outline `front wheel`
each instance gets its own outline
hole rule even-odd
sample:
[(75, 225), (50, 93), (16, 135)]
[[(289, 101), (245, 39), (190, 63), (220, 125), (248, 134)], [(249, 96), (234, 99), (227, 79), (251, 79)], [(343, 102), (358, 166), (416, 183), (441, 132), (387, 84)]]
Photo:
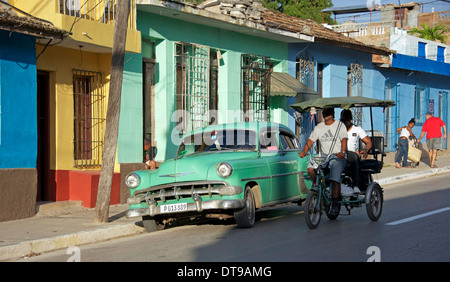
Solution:
[(255, 201), (253, 193), (250, 187), (245, 188), (245, 204), (244, 208), (241, 209), (235, 212), (234, 213), (236, 224), (241, 228), (249, 228), (253, 226), (255, 222)]
[(366, 194), (366, 199), (368, 199), (366, 202), (366, 210), (369, 218), (373, 221), (377, 221), (380, 217), (382, 212), (383, 200), (383, 196), (381, 188), (377, 183), (372, 189), (368, 189), (367, 193)]
[(320, 222), (321, 218), (323, 203), (324, 202), (320, 200), (319, 193), (316, 191), (311, 190), (308, 195), (305, 201), (304, 208), (305, 217), (307, 226), (311, 229), (313, 229), (317, 228)]

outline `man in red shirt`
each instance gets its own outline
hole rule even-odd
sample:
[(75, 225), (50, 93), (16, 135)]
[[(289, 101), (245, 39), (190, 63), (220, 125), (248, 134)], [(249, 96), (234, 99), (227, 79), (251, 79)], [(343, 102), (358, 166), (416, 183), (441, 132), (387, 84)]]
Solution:
[(422, 132), (417, 142), (418, 142), (423, 138), (426, 133), (427, 135), (427, 139), (426, 143), (429, 151), (430, 167), (436, 168), (435, 161), (437, 155), (437, 151), (441, 149), (442, 144), (441, 143), (441, 135), (442, 137), (441, 126), (444, 130), (444, 134), (443, 139), (445, 140), (447, 137), (447, 133), (446, 124), (438, 117), (433, 117), (430, 113), (426, 113), (426, 120), (422, 128)]

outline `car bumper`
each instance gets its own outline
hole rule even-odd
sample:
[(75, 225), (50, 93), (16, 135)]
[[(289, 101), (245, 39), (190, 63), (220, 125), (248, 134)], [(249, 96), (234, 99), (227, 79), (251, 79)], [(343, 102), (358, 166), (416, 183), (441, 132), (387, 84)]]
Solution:
[(148, 208), (143, 208), (131, 209), (127, 211), (126, 216), (128, 218), (138, 217), (143, 216), (153, 216), (161, 214), (169, 214), (189, 212), (200, 212), (210, 210), (229, 210), (240, 209), (245, 206), (245, 200), (214, 200), (204, 201), (198, 200), (192, 203), (187, 203), (187, 208), (185, 211), (181, 212), (165, 213), (161, 212), (161, 208), (163, 205), (158, 206), (155, 204), (150, 204)]

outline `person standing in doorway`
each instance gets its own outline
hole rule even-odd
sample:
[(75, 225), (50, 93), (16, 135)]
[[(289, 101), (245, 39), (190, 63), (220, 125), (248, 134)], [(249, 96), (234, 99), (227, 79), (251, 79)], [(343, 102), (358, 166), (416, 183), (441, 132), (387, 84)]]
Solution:
[(417, 142), (418, 142), (426, 135), (426, 143), (428, 148), (428, 152), (430, 163), (430, 167), (436, 168), (435, 162), (437, 154), (437, 151), (441, 149), (442, 145), (441, 139), (442, 135), (441, 126), (444, 130), (443, 140), (446, 140), (447, 136), (447, 130), (446, 125), (443, 120), (438, 117), (433, 117), (431, 113), (426, 113), (426, 120), (422, 127), (422, 131), (420, 136)]

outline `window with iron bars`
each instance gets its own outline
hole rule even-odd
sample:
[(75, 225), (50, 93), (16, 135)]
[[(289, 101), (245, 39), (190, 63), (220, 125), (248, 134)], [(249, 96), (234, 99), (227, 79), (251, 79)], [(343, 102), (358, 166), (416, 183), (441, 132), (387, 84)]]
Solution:
[(270, 121), (270, 88), (271, 66), (269, 58), (261, 56), (248, 54), (241, 55), (241, 75), (242, 79), (241, 94), (241, 109), (244, 114), (243, 121)]
[[(314, 64), (315, 66), (314, 56), (307, 51), (301, 53), (296, 61), (296, 78), (302, 83), (306, 85), (311, 88), (314, 88)], [(302, 113), (304, 114), (297, 113), (296, 115), (295, 132), (297, 137), (304, 142), (312, 131), (313, 127), (312, 120), (309, 118), (310, 114), (308, 113)], [(321, 122), (321, 110), (318, 111), (320, 114), (316, 115), (316, 122)]]
[[(356, 61), (350, 64), (348, 68), (347, 77), (347, 96), (363, 96), (363, 65)], [(362, 126), (362, 108), (352, 108), (353, 118), (353, 123), (358, 126)]]
[(177, 126), (183, 134), (194, 129), (203, 127), (213, 123), (217, 123), (217, 118), (214, 111), (217, 110), (217, 95), (218, 67), (216, 51), (212, 50), (207, 46), (181, 42), (175, 42), (175, 49), (176, 77), (176, 92)]
[(81, 168), (91, 168), (101, 166), (102, 153), (103, 147), (105, 122), (106, 118), (105, 101), (105, 97), (102, 78), (102, 74), (98, 72), (87, 71), (83, 70), (73, 70), (73, 89), (74, 139), (73, 143), (74, 147), (74, 167)]

